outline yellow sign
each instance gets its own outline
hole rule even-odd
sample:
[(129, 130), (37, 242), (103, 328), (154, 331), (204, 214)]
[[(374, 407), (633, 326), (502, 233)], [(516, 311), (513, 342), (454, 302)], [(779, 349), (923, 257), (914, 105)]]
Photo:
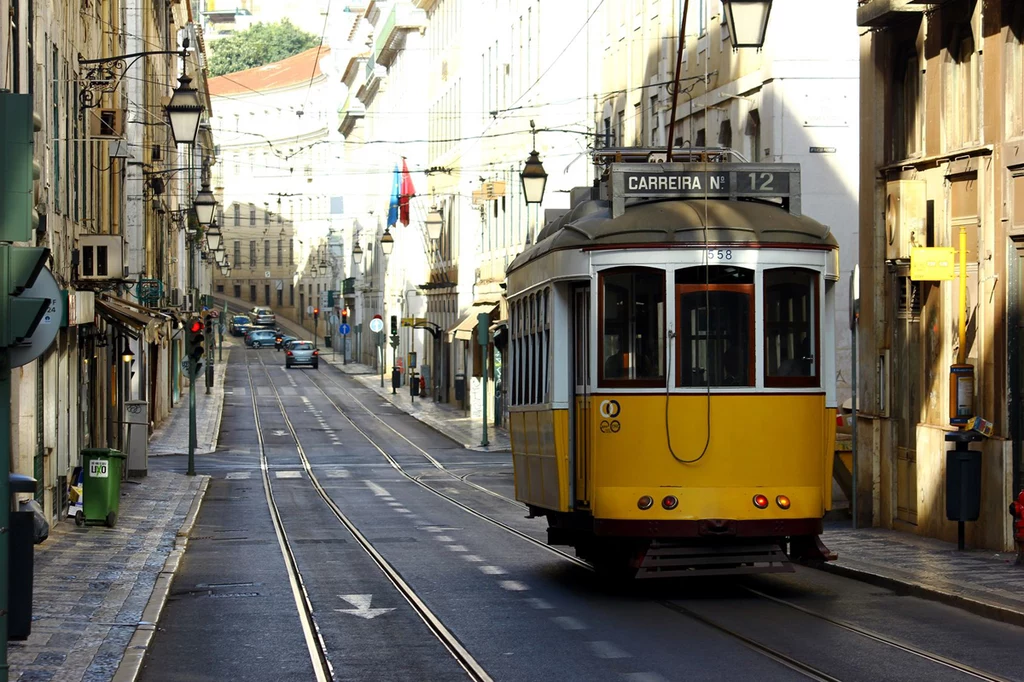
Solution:
[(474, 190), (472, 193), (472, 206), (478, 206), (484, 203), (485, 199), (485, 193), (481, 190)]
[(505, 195), (506, 189), (506, 183), (503, 181), (488, 181), (483, 183), (481, 191), (482, 191), (484, 200), (495, 200)]
[(955, 278), (956, 253), (953, 247), (913, 247), (911, 251), (910, 276), (913, 281), (936, 281), (951, 280)]
[(405, 318), (401, 318), (401, 327), (416, 327), (424, 325), (428, 322), (427, 318), (418, 318), (409, 317)]

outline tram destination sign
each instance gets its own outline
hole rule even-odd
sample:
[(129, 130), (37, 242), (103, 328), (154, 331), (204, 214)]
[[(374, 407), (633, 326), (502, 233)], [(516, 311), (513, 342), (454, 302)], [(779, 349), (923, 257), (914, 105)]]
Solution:
[(648, 163), (613, 164), (611, 175), (611, 184), (614, 216), (625, 210), (625, 200), (665, 198), (689, 199), (754, 197), (784, 199), (791, 212), (799, 214), (799, 164), (727, 163), (706, 164), (700, 163)]

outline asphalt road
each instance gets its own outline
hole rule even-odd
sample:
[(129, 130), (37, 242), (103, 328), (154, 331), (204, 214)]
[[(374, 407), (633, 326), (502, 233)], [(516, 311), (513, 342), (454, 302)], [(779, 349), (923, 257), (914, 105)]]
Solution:
[[(1017, 654), (1024, 643), (1024, 631), (951, 608), (810, 569), (775, 576), (613, 583), (523, 537), (545, 539), (544, 520), (525, 518), (525, 509), (513, 501), (509, 454), (468, 451), (402, 412), (333, 367), (285, 370), (280, 352), (241, 349), (231, 354), (219, 451), (199, 459), (197, 469), (213, 478), (142, 674), (143, 680), (314, 679), (315, 639), (330, 660), (330, 675), (339, 680), (474, 680), (428, 622), (433, 616), (491, 680), (717, 680), (740, 679), (938, 680), (979, 679), (962, 665), (1001, 679), (1024, 680)], [(313, 626), (304, 634), (300, 610), (268, 504), (261, 461), (312, 612)], [(324, 494), (380, 556), (373, 558), (331, 510)], [(381, 567), (383, 561), (416, 596), (403, 595)], [(159, 458), (151, 467), (185, 467), (181, 458)], [(257, 434), (254, 399), (264, 448)], [(413, 607), (419, 600), (430, 616)]]

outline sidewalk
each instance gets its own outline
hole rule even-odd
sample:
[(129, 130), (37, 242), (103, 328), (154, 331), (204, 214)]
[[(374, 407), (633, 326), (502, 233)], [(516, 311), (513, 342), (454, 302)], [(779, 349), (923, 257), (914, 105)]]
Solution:
[(955, 544), (902, 532), (875, 528), (852, 530), (848, 524), (827, 526), (821, 540), (829, 549), (838, 552), (838, 560), (821, 566), (826, 571), (860, 580), (902, 593), (937, 601), (993, 619), (1024, 626), (1024, 566), (1014, 566), (1015, 554), (978, 550), (957, 551)]
[[(151, 470), (147, 477), (122, 482), (117, 527), (91, 526), (77, 528), (72, 520), (63, 520), (51, 528), (49, 539), (35, 547), (32, 630), (28, 640), (8, 642), (9, 680), (21, 682), (130, 682), (135, 679), (153, 634), (209, 481), (209, 476), (188, 477), (184, 473)], [(224, 364), (219, 365), (214, 393), (197, 401), (198, 452), (214, 452), (222, 407)], [(187, 452), (188, 399), (180, 402), (150, 440), (150, 454)]]
[[(227, 364), (233, 346), (237, 347), (229, 337), (225, 336), (225, 346), (223, 350), (223, 360), (214, 362), (214, 380), (210, 395), (206, 394), (205, 377), (198, 379), (196, 387), (196, 425), (197, 443), (196, 454), (211, 454), (216, 450), (223, 408), (224, 386)], [(188, 450), (189, 418), (187, 387), (182, 390), (181, 399), (169, 416), (154, 432), (150, 438), (149, 455), (154, 456), (186, 454)], [(215, 350), (213, 358), (218, 358)]]

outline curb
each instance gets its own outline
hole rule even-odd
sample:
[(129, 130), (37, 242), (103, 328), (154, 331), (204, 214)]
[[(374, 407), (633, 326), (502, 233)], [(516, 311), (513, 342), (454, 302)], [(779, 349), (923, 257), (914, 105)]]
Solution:
[(868, 571), (827, 563), (809, 567), (829, 573), (863, 582), (894, 591), (899, 594), (912, 596), (940, 603), (967, 611), (979, 616), (1024, 628), (1024, 612), (1005, 606), (943, 591), (914, 582), (876, 574)]
[(221, 386), (221, 394), (217, 406), (212, 439), (210, 445), (210, 452), (206, 454), (212, 454), (216, 452), (218, 445), (224, 407), (224, 399), (223, 388), (225, 384), (227, 364), (231, 354), (231, 348), (229, 348), (224, 359), (218, 363), (218, 368), (217, 372), (221, 383), (217, 384), (217, 377), (215, 377), (215, 385)]
[(137, 678), (170, 590), (172, 582), (188, 543), (188, 537), (196, 521), (200, 507), (210, 482), (210, 476), (202, 476), (200, 486), (183, 522), (176, 535), (174, 548), (169, 554), (154, 584), (152, 593), (113, 677), (111, 682), (134, 682)]

